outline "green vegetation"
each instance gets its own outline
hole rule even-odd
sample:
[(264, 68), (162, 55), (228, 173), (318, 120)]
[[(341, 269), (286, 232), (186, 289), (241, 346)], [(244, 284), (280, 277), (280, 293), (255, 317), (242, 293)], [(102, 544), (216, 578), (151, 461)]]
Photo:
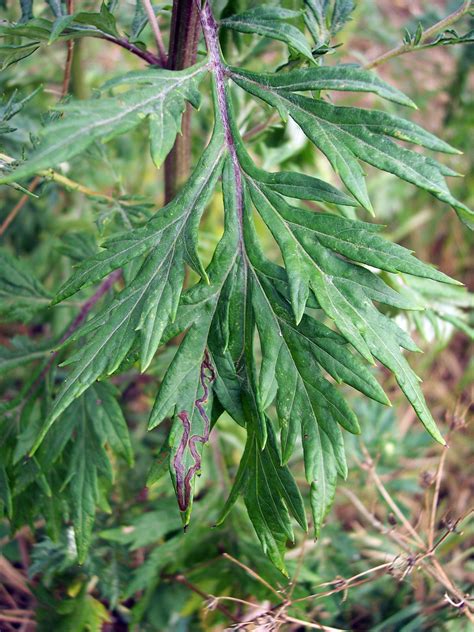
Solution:
[[(471, 2), (454, 3), (446, 17), (429, 12), (409, 24), (388, 6), (400, 23), (399, 33), (365, 2), (312, 0), (276, 3), (175, 1), (169, 4), (30, 1), (4, 6), (0, 27), (3, 101), (0, 106), (0, 181), (4, 202), (0, 215), (0, 432), (0, 539), (3, 549), (0, 559), (0, 623), (8, 629), (117, 630), (325, 629), (332, 630), (457, 630), (474, 621), (474, 610), (468, 596), (469, 498), (455, 489), (469, 482), (469, 472), (458, 473), (459, 463), (470, 461), (466, 435), (473, 367), (466, 342), (474, 339), (469, 260), (473, 224), (471, 181), (457, 177), (471, 165), (469, 79)], [(440, 75), (425, 65), (430, 56), (446, 69)]]

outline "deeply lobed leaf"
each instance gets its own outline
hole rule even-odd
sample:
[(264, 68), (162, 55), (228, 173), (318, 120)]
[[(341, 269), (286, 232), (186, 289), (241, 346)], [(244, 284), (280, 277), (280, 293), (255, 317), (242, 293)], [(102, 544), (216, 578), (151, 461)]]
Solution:
[[(113, 393), (102, 380), (134, 362), (145, 372), (160, 346), (180, 334), (181, 341), (161, 381), (149, 420), (150, 431), (170, 416), (172, 428), (151, 481), (168, 465), (185, 526), (189, 523), (196, 483), (209, 434), (223, 409), (248, 432), (246, 445), (234, 485), (217, 523), (223, 521), (241, 494), (264, 550), (283, 573), (286, 542), (294, 539), (292, 518), (307, 529), (302, 498), (287, 464), (297, 444), (302, 445), (316, 537), (333, 500), (338, 476), (347, 476), (343, 432), (360, 433), (360, 426), (339, 385), (348, 385), (382, 404), (390, 403), (369, 365), (377, 360), (391, 371), (423, 424), (436, 440), (443, 442), (404, 351), (418, 351), (413, 341), (378, 304), (397, 310), (419, 310), (419, 296), (387, 284), (387, 273), (414, 276), (450, 287), (457, 283), (436, 269), (417, 260), (410, 251), (381, 237), (380, 226), (292, 206), (287, 198), (372, 209), (359, 160), (405, 179), (452, 205), (465, 221), (472, 213), (451, 195), (443, 177), (454, 173), (431, 158), (400, 145), (399, 140), (450, 154), (456, 150), (419, 126), (387, 112), (332, 105), (321, 93), (327, 90), (370, 92), (400, 105), (414, 106), (410, 99), (369, 72), (354, 66), (315, 66), (312, 52), (301, 31), (285, 21), (301, 14), (265, 5), (222, 21), (222, 27), (279, 39), (311, 62), (312, 66), (271, 74), (226, 66), (219, 51), (217, 26), (207, 3), (201, 13), (209, 59), (184, 71), (142, 70), (116, 78), (103, 87), (115, 94), (90, 101), (72, 102), (60, 108), (65, 117), (44, 129), (42, 142), (25, 163), (3, 178), (2, 183), (20, 179), (78, 155), (96, 141), (104, 142), (148, 120), (152, 157), (159, 167), (174, 143), (186, 103), (199, 104), (198, 84), (208, 71), (212, 75), (215, 119), (212, 137), (191, 176), (178, 195), (140, 228), (107, 238), (101, 251), (82, 259), (54, 299), (57, 303), (106, 277), (111, 271), (125, 268), (123, 284), (65, 343), (81, 342), (63, 365), (72, 365), (36, 437), (31, 426), (22, 436), (15, 453), (16, 464), (28, 451), (34, 455), (23, 481), (61, 456), (74, 432), (67, 482), (80, 560), (85, 560), (102, 481), (111, 482), (112, 471), (105, 445), (131, 463), (132, 455), (125, 423)], [(351, 195), (311, 175), (286, 171), (270, 173), (256, 166), (243, 144), (232, 110), (232, 84), (290, 116), (330, 162)], [(14, 32), (51, 40), (73, 33), (82, 19), (84, 28), (115, 34), (115, 20), (106, 12), (70, 17), (58, 13), (53, 27), (33, 19)], [(325, 46), (351, 13), (353, 3), (346, 0), (320, 3), (307, 1), (306, 23), (318, 47)], [(206, 269), (198, 254), (199, 223), (221, 180), (225, 222), (224, 233)], [(27, 305), (49, 301), (49, 293), (5, 252), (4, 295)], [(46, 351), (20, 343), (1, 356), (0, 371), (43, 357)], [(277, 243), (284, 266), (265, 257), (253, 222), (257, 213)], [(183, 290), (186, 266), (198, 273), (199, 281)], [(9, 490), (0, 477), (1, 505), (9, 510)]]

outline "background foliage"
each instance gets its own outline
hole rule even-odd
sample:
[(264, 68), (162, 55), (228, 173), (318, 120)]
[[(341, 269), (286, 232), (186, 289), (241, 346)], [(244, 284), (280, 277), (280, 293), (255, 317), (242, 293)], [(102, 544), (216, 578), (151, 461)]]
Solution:
[[(436, 446), (414, 419), (388, 372), (382, 374), (383, 386), (395, 406), (390, 411), (347, 390), (346, 396), (363, 423), (363, 442), (350, 438), (347, 448), (350, 474), (317, 541), (299, 531), (285, 561), (291, 581), (272, 566), (261, 550), (243, 505), (238, 504), (222, 527), (211, 529), (229, 492), (245, 443), (245, 432), (226, 418), (203, 456), (206, 475), (198, 484), (191, 527), (183, 534), (177, 504), (166, 476), (166, 425), (146, 434), (146, 420), (156, 394), (156, 386), (177, 349), (173, 345), (162, 349), (145, 374), (139, 374), (133, 360), (109, 384), (99, 383), (74, 403), (75, 409), (54, 441), (47, 439), (33, 459), (24, 459), (44, 417), (44, 405), (61, 375), (60, 356), (47, 363), (55, 346), (92, 293), (72, 296), (53, 309), (48, 307), (54, 292), (71, 275), (72, 266), (95, 254), (98, 243), (107, 235), (142, 224), (163, 201), (163, 186), (148, 152), (149, 135), (142, 125), (106, 145), (91, 144), (84, 154), (67, 163), (74, 148), (66, 146), (55, 174), (44, 175), (10, 225), (3, 224), (0, 278), (2, 405), (2, 459), (12, 455), (16, 470), (14, 490), (8, 488), (4, 470), (0, 468), (0, 505), (11, 521), (1, 525), (2, 624), (16, 630), (36, 609), (39, 629), (87, 630), (102, 629), (222, 629), (229, 625), (301, 628), (303, 622), (359, 630), (462, 629), (472, 569), (467, 562), (473, 525), (469, 521), (469, 455), (466, 424), (473, 370), (469, 349), (471, 298), (455, 288), (413, 278), (400, 289), (406, 298), (427, 304), (428, 310), (396, 317), (411, 331), (425, 354), (414, 359), (431, 410), (449, 439), (449, 451)], [(394, 59), (380, 68), (380, 74), (411, 96), (420, 109), (412, 118), (465, 152), (444, 162), (468, 176), (451, 184), (456, 198), (472, 207), (472, 151), (467, 134), (472, 116), (469, 69), (472, 46), (441, 47)], [(472, 238), (444, 204), (392, 176), (369, 168), (368, 191), (379, 220), (388, 225), (385, 234), (453, 277), (470, 285)], [(35, 56), (36, 44), (2, 47), (2, 155), (17, 157), (26, 143), (35, 144), (44, 124), (58, 119), (58, 112), (43, 114), (61, 95), (65, 46), (55, 35)], [(331, 61), (369, 61), (406, 38), (407, 45), (419, 44), (426, 28), (456, 6), (390, 6), (362, 1), (352, 14), (350, 3), (337, 3), (340, 12), (331, 23), (307, 22), (321, 54), (333, 54)], [(254, 136), (252, 151), (262, 169), (308, 172), (330, 181), (333, 177), (322, 154), (316, 152), (290, 119), (285, 125), (274, 119), (274, 124)], [(107, 78), (144, 67), (140, 60), (98, 39), (76, 40), (70, 90), (76, 98), (91, 97)], [(240, 65), (255, 59), (253, 70), (262, 71), (286, 58), (285, 47), (264, 39), (245, 32), (227, 30), (222, 42)], [(220, 195), (213, 196), (203, 218), (199, 255), (206, 264), (222, 234)], [(120, 2), (119, 25), (132, 41), (154, 44), (143, 14), (131, 4)], [(194, 163), (199, 157), (210, 120), (211, 101), (205, 97), (193, 122)], [(270, 117), (249, 101), (241, 101), (239, 114), (250, 130)], [(301, 446), (297, 446), (289, 461), (308, 508)], [(0, 223), (7, 219), (23, 193), (16, 188), (3, 189)], [(373, 96), (332, 94), (336, 104), (374, 106)], [(168, 122), (169, 139), (154, 143), (153, 161), (159, 165), (174, 139), (173, 124)], [(99, 27), (115, 37), (115, 26), (104, 8)], [(243, 2), (226, 5), (227, 17), (247, 9)], [(275, 243), (261, 230), (266, 249), (279, 256)], [(457, 34), (447, 33), (444, 42), (469, 31), (468, 17)], [(18, 19), (17, 6), (5, 6), (5, 18)], [(169, 20), (169, 6), (158, 5), (163, 25)], [(48, 465), (62, 451), (61, 466), (49, 472)], [(50, 17), (54, 2), (34, 9)], [(346, 11), (352, 18), (343, 31), (338, 30)], [(437, 555), (419, 560), (431, 545)], [(80, 9), (97, 10), (97, 4), (84, 2)], [(23, 407), (26, 393), (39, 395)], [(21, 365), (25, 357), (36, 362), (25, 369)], [(294, 49), (305, 55), (304, 45), (297, 41)], [(358, 219), (370, 218), (359, 208)], [(344, 206), (350, 219), (356, 214)]]

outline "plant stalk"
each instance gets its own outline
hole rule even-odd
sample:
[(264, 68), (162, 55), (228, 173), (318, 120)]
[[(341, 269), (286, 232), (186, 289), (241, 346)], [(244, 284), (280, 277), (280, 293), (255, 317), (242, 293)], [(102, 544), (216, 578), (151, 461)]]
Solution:
[(234, 172), (237, 209), (240, 232), (239, 246), (242, 251), (243, 247), (243, 189), (241, 169), (231, 128), (229, 108), (227, 101), (225, 83), (225, 68), (221, 59), (218, 35), (218, 27), (209, 4), (206, 3), (201, 12), (201, 18), (202, 26), (210, 61), (210, 66), (213, 71), (217, 95), (217, 104), (225, 134), (226, 141)]
[(159, 56), (163, 66), (165, 66), (167, 61), (165, 48), (162, 37), (160, 28), (152, 5), (150, 0), (142, 0), (145, 10), (147, 14), (149, 23), (153, 33), (157, 46)]
[(472, 6), (472, 0), (465, 0), (458, 9), (426, 30), (423, 34), (418, 44), (405, 43), (390, 50), (371, 61), (364, 66), (365, 69), (372, 69), (377, 67), (396, 57), (415, 50), (420, 49), (436, 35), (444, 31), (455, 23), (461, 18), (468, 13)]
[[(173, 5), (170, 32), (170, 37), (167, 67), (171, 70), (181, 70), (195, 64), (200, 30), (200, 23), (198, 7), (195, 0), (174, 0)], [(180, 186), (189, 176), (191, 160), (191, 107), (188, 103), (182, 121), (182, 134), (177, 136), (173, 149), (165, 160), (165, 203), (171, 201), (175, 196)]]

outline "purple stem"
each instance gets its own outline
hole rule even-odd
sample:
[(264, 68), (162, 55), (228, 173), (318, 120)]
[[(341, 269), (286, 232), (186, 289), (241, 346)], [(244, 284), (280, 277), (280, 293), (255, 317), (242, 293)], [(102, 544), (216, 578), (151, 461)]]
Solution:
[(237, 209), (240, 231), (239, 246), (242, 253), (243, 250), (243, 188), (241, 171), (231, 127), (229, 117), (225, 84), (226, 68), (221, 59), (218, 35), (218, 26), (214, 18), (208, 2), (207, 2), (200, 12), (201, 22), (210, 60), (209, 69), (214, 72), (218, 107), (225, 134), (226, 142), (228, 148), (232, 163), (234, 174), (237, 203)]
[[(191, 483), (193, 478), (201, 468), (201, 456), (198, 451), (196, 443), (206, 444), (209, 439), (210, 429), (210, 421), (203, 405), (208, 401), (209, 393), (209, 389), (208, 385), (215, 381), (216, 374), (206, 349), (201, 365), (200, 374), (200, 382), (203, 389), (203, 393), (201, 397), (196, 399), (194, 403), (201, 417), (204, 421), (204, 430), (202, 435), (195, 434), (190, 437), (191, 425), (188, 412), (184, 410), (179, 413), (178, 417), (183, 424), (183, 434), (173, 461), (173, 465), (175, 470), (177, 495), (179, 508), (183, 512), (188, 509), (191, 497)], [(183, 461), (184, 453), (187, 446), (193, 459), (194, 463), (186, 473)]]
[(191, 425), (187, 411), (182, 411), (178, 414), (178, 418), (182, 421), (184, 429), (182, 437), (173, 461), (175, 470), (178, 504), (181, 511), (185, 511), (188, 506), (190, 495), (190, 488), (189, 491), (186, 485), (185, 467), (183, 461), (184, 453), (189, 440)]
[(102, 35), (101, 38), (116, 44), (121, 47), (127, 50), (133, 54), (139, 57), (151, 65), (163, 67), (161, 60), (155, 55), (149, 51), (144, 50), (140, 48), (124, 38), (118, 38), (111, 36), (106, 35)]
[[(59, 341), (60, 345), (80, 327), (93, 307), (121, 276), (122, 271), (119, 269), (111, 273), (101, 284), (93, 295), (87, 300), (83, 304), (78, 315), (72, 322)], [(58, 350), (54, 353), (57, 354)]]
[[(85, 301), (76, 317), (69, 326), (61, 337), (58, 344), (61, 344), (75, 332), (82, 324), (93, 307), (105, 294), (120, 277), (122, 272), (120, 268), (111, 273), (101, 284), (93, 295)], [(59, 349), (52, 353), (46, 365), (42, 370), (38, 377), (33, 384), (31, 388), (29, 398), (33, 395), (51, 367), (55, 359), (59, 353)]]
[[(202, 435), (194, 435), (190, 437), (191, 425), (188, 412), (184, 410), (177, 414), (184, 428), (182, 437), (173, 461), (176, 479), (176, 485), (179, 509), (183, 512), (188, 509), (191, 497), (191, 481), (201, 467), (201, 456), (197, 448), (197, 443), (205, 443), (209, 440), (210, 422), (203, 405), (208, 401), (209, 392), (208, 385), (216, 379), (215, 371), (210, 362), (209, 356), (206, 349), (201, 366), (200, 382), (203, 389), (203, 395), (193, 402), (204, 422), (204, 431)], [(226, 142), (233, 168), (236, 194), (238, 221), (240, 229), (239, 242), (240, 252), (244, 254), (243, 245), (243, 187), (241, 170), (233, 137), (227, 100), (225, 82), (226, 68), (221, 59), (218, 36), (218, 27), (208, 3), (201, 10), (199, 3), (195, 0), (198, 7), (201, 22), (210, 60), (209, 67), (214, 75), (218, 108), (224, 130)], [(195, 463), (185, 472), (183, 458), (187, 446)]]

